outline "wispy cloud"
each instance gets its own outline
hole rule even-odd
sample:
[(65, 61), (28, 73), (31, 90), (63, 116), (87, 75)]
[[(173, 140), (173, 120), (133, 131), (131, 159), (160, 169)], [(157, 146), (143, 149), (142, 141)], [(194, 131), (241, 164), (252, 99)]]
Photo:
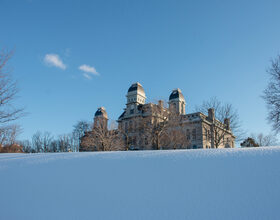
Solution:
[(80, 66), (79, 65), (79, 70), (83, 71), (84, 72), (83, 75), (85, 78), (90, 79), (92, 78), (92, 74), (93, 75), (97, 76), (100, 75), (93, 66), (89, 66), (89, 65), (84, 64)]
[(83, 76), (88, 79), (89, 79), (89, 80), (93, 78), (89, 75), (90, 74), (84, 73)]
[(59, 55), (55, 54), (46, 54), (44, 58), (45, 65), (46, 64), (52, 66), (54, 66), (61, 69), (65, 70), (66, 68), (66, 66), (60, 58)]

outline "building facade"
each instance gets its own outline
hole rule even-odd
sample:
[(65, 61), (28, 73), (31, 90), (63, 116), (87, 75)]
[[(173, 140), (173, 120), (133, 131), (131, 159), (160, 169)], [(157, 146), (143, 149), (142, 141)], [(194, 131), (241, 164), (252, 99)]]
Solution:
[[(230, 120), (225, 118), (223, 122), (218, 121), (215, 117), (215, 109), (208, 109), (208, 115), (198, 112), (186, 114), (186, 103), (183, 95), (180, 89), (174, 89), (169, 96), (168, 106), (164, 106), (164, 102), (160, 99), (157, 104), (151, 103), (146, 103), (146, 95), (141, 83), (135, 83), (130, 86), (126, 95), (127, 101), (123, 112), (117, 120), (118, 128), (113, 131), (108, 131), (108, 118), (107, 113), (104, 107), (99, 108), (95, 113), (93, 130), (86, 133), (81, 142), (81, 150), (86, 149), (83, 146), (87, 137), (98, 138), (97, 132), (100, 132), (100, 128), (109, 134), (110, 132), (118, 135), (123, 141), (119, 149), (122, 150), (141, 150), (162, 149), (185, 148), (193, 149), (204, 148), (233, 148), (235, 144), (235, 138), (230, 128)], [(99, 148), (95, 146), (90, 150), (95, 150)], [(176, 141), (177, 145), (173, 145)], [(173, 139), (171, 140), (171, 135)]]

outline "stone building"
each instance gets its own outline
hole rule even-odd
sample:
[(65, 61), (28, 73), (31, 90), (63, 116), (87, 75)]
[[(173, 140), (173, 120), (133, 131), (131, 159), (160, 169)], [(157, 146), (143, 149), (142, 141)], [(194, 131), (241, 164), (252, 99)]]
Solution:
[[(175, 148), (187, 148), (191, 149), (204, 148), (230, 148), (234, 147), (235, 138), (230, 128), (230, 122), (228, 118), (221, 122), (215, 118), (215, 109), (208, 109), (208, 115), (198, 112), (186, 114), (186, 103), (183, 95), (180, 89), (174, 89), (169, 97), (168, 106), (164, 106), (164, 102), (160, 100), (157, 104), (151, 103), (145, 103), (146, 99), (145, 91), (140, 83), (134, 83), (129, 88), (126, 96), (127, 100), (125, 109), (118, 119), (118, 128), (113, 131), (108, 131), (107, 125), (108, 121), (107, 113), (104, 107), (99, 108), (95, 113), (93, 130), (89, 132), (82, 138), (81, 145), (81, 150), (86, 149), (83, 147), (86, 137), (98, 137), (93, 134), (101, 129), (116, 134), (122, 139), (124, 144), (120, 149), (135, 149), (139, 150), (158, 149), (168, 149), (173, 147), (165, 141), (163, 132), (159, 133), (165, 129), (166, 139), (169, 136), (180, 137), (179, 147)], [(170, 131), (180, 131), (180, 135), (172, 133), (167, 133)], [(176, 123), (171, 124), (171, 122), (176, 120)], [(158, 138), (153, 138), (156, 134)], [(92, 149), (98, 149), (96, 146)], [(168, 127), (164, 128), (165, 124)], [(175, 138), (173, 142), (177, 141)]]

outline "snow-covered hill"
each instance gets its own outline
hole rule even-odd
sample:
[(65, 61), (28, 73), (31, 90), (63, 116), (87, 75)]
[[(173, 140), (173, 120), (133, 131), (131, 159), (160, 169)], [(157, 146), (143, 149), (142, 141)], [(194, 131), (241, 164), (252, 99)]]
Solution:
[(280, 219), (280, 147), (273, 147), (269, 148), (192, 150), (160, 151), (116, 152), (32, 154), (0, 154), (0, 219), (91, 219), (99, 220), (108, 219), (116, 220), (121, 219), (165, 220), (198, 219)]

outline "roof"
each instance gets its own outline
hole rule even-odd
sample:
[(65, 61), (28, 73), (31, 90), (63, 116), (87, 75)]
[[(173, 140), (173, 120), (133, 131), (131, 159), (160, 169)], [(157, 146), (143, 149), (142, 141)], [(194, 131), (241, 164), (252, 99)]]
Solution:
[(107, 115), (107, 113), (104, 107), (102, 107), (98, 108), (98, 109), (95, 113), (95, 117), (102, 116), (106, 118), (108, 118)]
[(132, 84), (128, 90), (128, 92), (137, 91), (135, 90), (140, 91), (144, 93), (145, 93), (143, 88), (141, 84), (138, 82), (133, 84)]
[(125, 116), (126, 111), (125, 111), (119, 116), (118, 120), (119, 119), (123, 118), (124, 114)]
[(184, 97), (180, 89), (178, 88), (176, 89), (174, 89), (170, 95), (169, 98), (169, 100), (176, 99), (183, 99), (184, 101)]

